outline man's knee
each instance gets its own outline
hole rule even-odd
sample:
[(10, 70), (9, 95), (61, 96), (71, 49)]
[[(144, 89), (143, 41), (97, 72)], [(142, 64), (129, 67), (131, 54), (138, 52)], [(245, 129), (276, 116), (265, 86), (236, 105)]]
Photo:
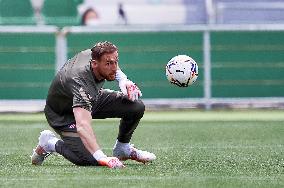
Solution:
[(131, 108), (130, 109), (132, 115), (137, 118), (142, 118), (144, 114), (145, 108), (145, 107), (144, 103), (140, 100), (136, 100), (133, 104)]

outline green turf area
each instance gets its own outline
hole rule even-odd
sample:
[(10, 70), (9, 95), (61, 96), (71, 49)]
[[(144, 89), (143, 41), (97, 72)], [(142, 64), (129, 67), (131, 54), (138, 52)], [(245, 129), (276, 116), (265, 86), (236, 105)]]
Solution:
[[(0, 187), (106, 187), (207, 187), (222, 187), (227, 188), (234, 187), (259, 188), (284, 187), (284, 111), (218, 111), (204, 112), (200, 111), (160, 112), (147, 112), (144, 117), (134, 135), (132, 141), (137, 147), (154, 152), (157, 156), (157, 160), (151, 164), (145, 165), (130, 161), (125, 162), (126, 168), (113, 170), (103, 167), (81, 167), (75, 166), (60, 156), (56, 155), (50, 156), (42, 166), (31, 166), (29, 157), (33, 148), (37, 143), (37, 138), (41, 130), (49, 128), (42, 114), (0, 114), (0, 141), (1, 145), (0, 152)], [(93, 125), (99, 141), (105, 153), (110, 154), (117, 132), (119, 119), (112, 120), (94, 120)]]

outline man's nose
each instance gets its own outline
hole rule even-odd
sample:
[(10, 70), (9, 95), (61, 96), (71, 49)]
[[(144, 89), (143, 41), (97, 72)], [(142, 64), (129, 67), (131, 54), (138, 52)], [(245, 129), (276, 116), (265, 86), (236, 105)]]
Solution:
[(117, 70), (117, 64), (113, 64), (111, 68), (113, 69), (111, 70)]

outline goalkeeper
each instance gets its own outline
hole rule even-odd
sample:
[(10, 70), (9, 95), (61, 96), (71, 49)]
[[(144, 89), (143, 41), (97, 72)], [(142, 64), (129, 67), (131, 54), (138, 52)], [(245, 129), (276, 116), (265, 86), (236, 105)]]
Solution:
[[(130, 142), (132, 135), (144, 113), (145, 107), (141, 100), (137, 99), (142, 95), (138, 87), (131, 81), (127, 79), (126, 75), (119, 69), (118, 62), (118, 50), (116, 46), (108, 41), (97, 43), (93, 48), (80, 52), (68, 61), (57, 74), (50, 86), (44, 111), (47, 120), (50, 126), (60, 135), (61, 139), (57, 138), (51, 131), (47, 130), (42, 131), (39, 137), (39, 141), (31, 157), (32, 164), (37, 165), (41, 165), (48, 155), (55, 151), (74, 164), (86, 166), (90, 165), (95, 166), (107, 166), (110, 168), (118, 168), (125, 167), (121, 161), (129, 159), (144, 163), (155, 160), (156, 156), (152, 153), (135, 148)], [(113, 150), (113, 156), (109, 157), (101, 149), (91, 126), (91, 119), (97, 119), (110, 118), (121, 118), (118, 135)], [(104, 89), (102, 89), (105, 80), (110, 81), (118, 80), (121, 92)]]

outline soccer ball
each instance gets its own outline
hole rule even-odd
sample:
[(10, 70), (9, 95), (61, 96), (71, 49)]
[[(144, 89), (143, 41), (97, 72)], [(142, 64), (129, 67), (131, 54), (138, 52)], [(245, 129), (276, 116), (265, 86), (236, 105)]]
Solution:
[(196, 62), (190, 57), (186, 55), (178, 55), (174, 57), (167, 63), (166, 68), (166, 76), (169, 82), (176, 85), (180, 87), (187, 87), (191, 85), (197, 80), (198, 76), (198, 66)]

